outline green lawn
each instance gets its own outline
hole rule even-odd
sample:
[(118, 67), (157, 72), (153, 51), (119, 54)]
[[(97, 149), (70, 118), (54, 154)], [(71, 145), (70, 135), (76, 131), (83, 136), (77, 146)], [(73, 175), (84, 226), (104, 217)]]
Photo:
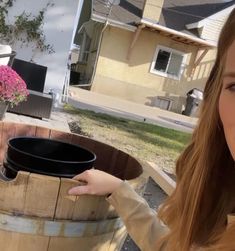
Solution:
[(174, 171), (174, 166), (175, 160), (190, 140), (192, 134), (181, 132), (142, 122), (138, 122), (126, 119), (113, 117), (108, 115), (85, 110), (76, 109), (66, 104), (65, 109), (66, 112), (73, 114), (73, 122), (70, 123), (70, 129), (74, 132), (78, 132), (95, 139), (109, 144), (141, 159), (155, 162), (162, 168), (167, 171), (172, 172)]

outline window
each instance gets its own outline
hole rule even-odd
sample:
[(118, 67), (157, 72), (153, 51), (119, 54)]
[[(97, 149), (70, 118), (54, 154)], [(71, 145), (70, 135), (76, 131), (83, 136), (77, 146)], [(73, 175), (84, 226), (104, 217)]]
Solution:
[(87, 34), (85, 30), (81, 33), (80, 32), (78, 39), (80, 47), (79, 57), (78, 61), (81, 62), (86, 63), (88, 61), (88, 57), (90, 52), (90, 49), (91, 39)]
[(160, 46), (158, 46), (156, 50), (154, 58), (152, 63), (150, 72), (156, 74), (166, 77), (174, 78), (175, 79), (179, 80), (183, 71), (185, 63), (186, 58), (186, 54), (183, 53), (179, 51), (173, 50), (173, 49)]

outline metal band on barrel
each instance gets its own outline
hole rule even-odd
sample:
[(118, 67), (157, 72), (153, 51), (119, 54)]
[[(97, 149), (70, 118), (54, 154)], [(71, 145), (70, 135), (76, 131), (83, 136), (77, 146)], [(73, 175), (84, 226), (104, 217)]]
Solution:
[(124, 226), (120, 218), (102, 220), (92, 221), (54, 221), (44, 220), (41, 218), (27, 218), (25, 217), (8, 215), (0, 213), (0, 230), (15, 232), (26, 234), (38, 235), (56, 237), (78, 237), (91, 236), (103, 234), (107, 233), (112, 232), (119, 229)]

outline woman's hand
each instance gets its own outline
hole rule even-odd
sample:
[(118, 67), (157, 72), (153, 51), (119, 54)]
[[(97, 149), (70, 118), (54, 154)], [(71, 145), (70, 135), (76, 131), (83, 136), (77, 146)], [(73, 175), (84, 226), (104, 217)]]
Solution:
[(87, 184), (77, 186), (70, 189), (68, 193), (71, 195), (81, 195), (85, 194), (96, 195), (104, 195), (111, 194), (114, 190), (118, 188), (123, 181), (124, 180), (122, 180), (102, 171), (93, 169), (84, 172), (74, 177), (73, 179), (84, 182)]

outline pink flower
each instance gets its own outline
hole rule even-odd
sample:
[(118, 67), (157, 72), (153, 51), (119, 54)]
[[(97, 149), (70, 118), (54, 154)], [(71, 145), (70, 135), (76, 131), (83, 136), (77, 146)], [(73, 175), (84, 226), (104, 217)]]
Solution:
[(0, 65), (0, 102), (4, 102), (8, 103), (12, 106), (19, 105), (17, 104), (27, 99), (28, 93), (27, 87), (25, 82), (11, 67), (3, 65)]

